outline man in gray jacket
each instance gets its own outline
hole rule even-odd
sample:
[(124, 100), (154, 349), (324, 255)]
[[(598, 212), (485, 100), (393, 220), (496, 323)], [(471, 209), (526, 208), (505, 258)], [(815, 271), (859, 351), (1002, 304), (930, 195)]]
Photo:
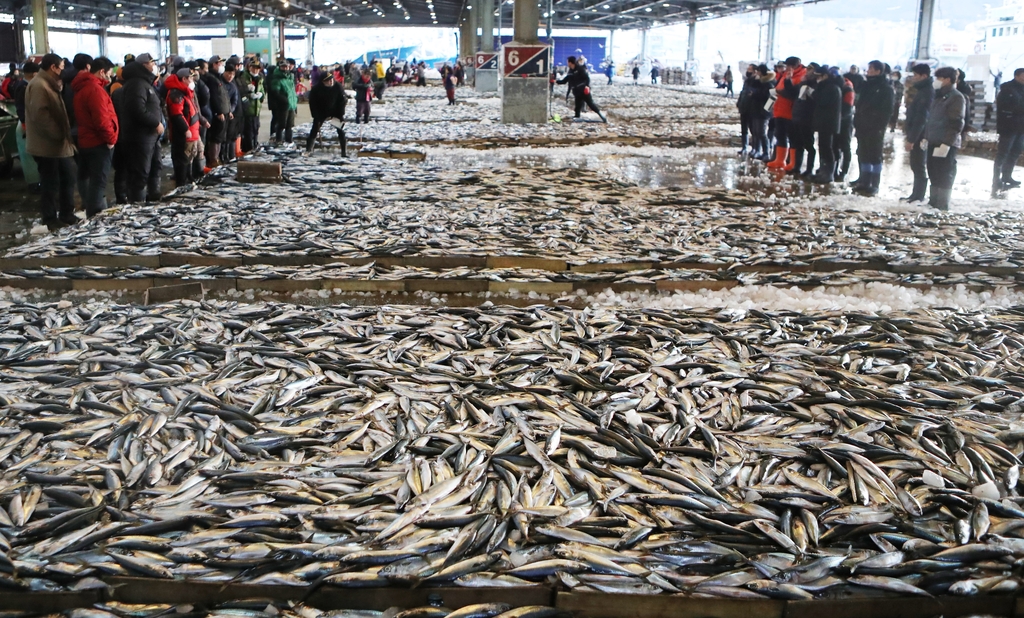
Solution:
[(943, 67), (935, 71), (936, 90), (925, 131), (923, 148), (928, 152), (927, 169), (931, 184), (930, 205), (941, 210), (948, 210), (952, 187), (957, 173), (956, 154), (961, 145), (961, 132), (964, 127), (966, 102), (962, 94), (956, 90), (957, 71), (950, 67)]

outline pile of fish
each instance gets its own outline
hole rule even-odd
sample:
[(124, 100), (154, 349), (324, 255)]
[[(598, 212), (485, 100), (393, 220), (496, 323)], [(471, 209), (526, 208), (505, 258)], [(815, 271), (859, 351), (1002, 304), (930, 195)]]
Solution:
[(563, 259), (573, 264), (641, 261), (665, 265), (691, 263), (758, 266), (805, 267), (812, 261), (873, 262), (875, 268), (954, 266), (1010, 277), (1024, 262), (1024, 216), (1011, 212), (965, 214), (869, 212), (760, 202), (739, 192), (705, 189), (646, 189), (611, 180), (586, 170), (486, 169), (456, 173), (439, 163), (411, 163), (375, 158), (336, 160), (327, 155), (316, 157), (291, 156), (285, 160), (286, 182), (274, 185), (242, 185), (229, 178), (189, 193), (176, 194), (170, 202), (121, 208), (8, 251), (5, 258), (89, 255), (155, 255), (171, 252), (246, 258), (271, 255), (359, 258), (422, 256), (522, 256)]
[[(441, 606), (425, 606), (408, 608), (394, 607), (382, 611), (361, 609), (323, 611), (305, 603), (295, 602), (284, 602), (257, 598), (240, 600), (204, 607), (194, 603), (181, 605), (158, 603), (142, 605), (111, 601), (98, 604), (91, 607), (70, 610), (57, 614), (67, 618), (159, 618), (171, 615), (186, 618), (571, 618), (571, 612), (547, 606), (531, 606), (513, 607), (506, 603), (493, 603), (469, 605), (454, 610)], [(38, 615), (33, 612), (4, 612), (9, 618)]]
[(1024, 314), (921, 311), (907, 314), (617, 311), (495, 307), (468, 309), (306, 307), (278, 304), (183, 301), (149, 308), (108, 303), (0, 304), (0, 585), (13, 590), (89, 589), (107, 575), (310, 587), (458, 586), (517, 587), (544, 584), (575, 591), (792, 599), (885, 591), (902, 595), (1014, 594), (1020, 587), (1019, 562), (1024, 556), (1024, 515), (1019, 480), (1024, 437)]

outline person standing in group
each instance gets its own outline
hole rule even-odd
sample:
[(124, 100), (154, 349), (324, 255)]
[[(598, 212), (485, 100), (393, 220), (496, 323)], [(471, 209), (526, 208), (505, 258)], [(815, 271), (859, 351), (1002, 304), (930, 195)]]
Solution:
[[(309, 97), (309, 109), (313, 119), (313, 125), (308, 136), (306, 146), (306, 152), (310, 153), (323, 126), (332, 118), (344, 121), (347, 96), (341, 86), (335, 82), (334, 77), (331, 73), (324, 73), (321, 77), (321, 81), (311, 89)], [(369, 97), (372, 97), (372, 82), (369, 69), (365, 69), (357, 85), (362, 85), (363, 96), (366, 100), (366, 113), (368, 118), (369, 110)], [(339, 141), (344, 146), (345, 135), (341, 128), (337, 130)]]
[[(445, 76), (443, 81), (444, 87), (448, 101), (448, 104), (452, 106), (456, 104), (455, 96), (456, 80), (453, 74), (450, 73)], [(357, 107), (357, 118), (358, 116), (358, 105)]]
[(92, 61), (89, 72), (78, 72), (71, 85), (76, 91), (74, 99), (75, 115), (78, 124), (79, 178), (85, 177), (86, 192), (83, 196), (83, 206), (87, 216), (91, 218), (106, 208), (106, 189), (113, 158), (113, 150), (118, 140), (119, 130), (118, 119), (106, 88), (111, 82), (114, 65), (108, 58), (100, 57)]
[(865, 77), (861, 74), (860, 69), (857, 65), (851, 65), (848, 72), (844, 76), (844, 78), (850, 81), (853, 85), (855, 93), (855, 98), (859, 98), (860, 92), (866, 81)]
[(894, 92), (894, 98), (893, 111), (890, 119), (889, 126), (891, 132), (895, 132), (898, 122), (899, 112), (903, 103), (905, 90), (905, 86), (902, 80), (902, 75), (900, 71), (894, 71), (891, 77), (891, 81)]
[(292, 143), (292, 130), (294, 126), (298, 100), (295, 86), (294, 75), (290, 67), (290, 60), (283, 60), (278, 63), (277, 69), (267, 78), (267, 94), (268, 104), (275, 119), (272, 123), (274, 130), (274, 138), (279, 143), (283, 142)]
[(777, 98), (773, 110), (775, 122), (776, 158), (767, 164), (768, 169), (784, 169), (788, 172), (796, 167), (795, 155), (803, 148), (793, 124), (793, 108), (795, 101), (799, 95), (800, 87), (807, 72), (800, 59), (794, 56), (786, 59), (784, 74), (777, 76), (778, 81), (776, 86)]
[(767, 130), (772, 108), (774, 104), (775, 82), (775, 73), (769, 69), (766, 64), (761, 64), (756, 67), (753, 77), (756, 81), (752, 89), (749, 102), (751, 145), (751, 156), (762, 161), (771, 161), (770, 148)]
[[(356, 93), (356, 124), (359, 124), (359, 119), (362, 118), (364, 124), (370, 122), (370, 106), (373, 99), (373, 80), (370, 76), (370, 69), (363, 69), (355, 83), (352, 86)], [(459, 79), (455, 75), (455, 70), (448, 72), (448, 76), (457, 84)]]
[[(787, 174), (805, 178), (809, 178), (813, 175), (817, 152), (815, 146), (814, 114), (815, 102), (813, 95), (814, 91), (818, 84), (816, 72), (820, 67), (813, 62), (808, 65), (806, 76), (795, 90), (795, 98), (793, 103), (791, 129), (791, 140), (794, 144), (790, 154), (794, 165), (786, 167)], [(802, 170), (806, 160), (806, 171)]]
[(229, 108), (229, 102), (222, 78), (220, 76), (223, 66), (223, 61), (219, 56), (213, 55), (206, 66), (199, 65), (200, 79), (210, 92), (210, 126), (207, 130), (207, 139), (205, 143), (205, 156), (207, 169), (219, 165), (221, 144), (226, 140)]
[(857, 153), (860, 169), (860, 178), (853, 184), (855, 192), (869, 197), (876, 195), (879, 189), (883, 162), (884, 136), (892, 113), (894, 92), (884, 71), (885, 65), (876, 59), (869, 63), (866, 77), (857, 102), (854, 123), (858, 144)]
[(1014, 73), (1014, 79), (1001, 85), (996, 99), (997, 131), (999, 138), (993, 176), (993, 190), (1013, 189), (1021, 186), (1021, 182), (1014, 179), (1012, 175), (1017, 160), (1024, 151), (1024, 68), (1017, 68)]
[(734, 79), (733, 74), (731, 70), (731, 66), (728, 66), (723, 78), (726, 88), (726, 97), (731, 99), (734, 95), (733, 86)]
[(957, 70), (950, 67), (944, 67), (935, 71), (935, 80), (938, 86), (929, 114), (924, 139), (927, 150), (927, 169), (931, 187), (929, 205), (940, 210), (948, 210), (953, 186), (957, 172), (956, 154), (961, 145), (961, 133), (965, 125), (966, 99), (956, 88)]
[(39, 172), (34, 157), (27, 152), (26, 133), (26, 124), (25, 95), (28, 85), (36, 76), (39, 72), (39, 65), (29, 60), (22, 67), (22, 80), (13, 87), (12, 96), (14, 100), (19, 124), (16, 130), (16, 141), (24, 180), (32, 190), (38, 190), (40, 181)]
[(568, 85), (568, 89), (573, 93), (575, 101), (575, 119), (580, 120), (584, 104), (597, 114), (607, 124), (607, 119), (601, 112), (592, 98), (590, 91), (590, 79), (585, 65), (577, 63), (575, 56), (569, 56), (567, 60), (568, 72), (558, 83)]
[(195, 86), (194, 78), (190, 69), (182, 68), (175, 73), (169, 76), (165, 83), (167, 90), (166, 100), (171, 146), (171, 152), (175, 183), (179, 187), (190, 184), (198, 179), (194, 174), (194, 162), (200, 155), (200, 131), (201, 111), (194, 92)]
[(386, 87), (385, 74), (386, 73), (382, 62), (378, 61), (375, 66), (372, 73), (374, 88), (374, 96), (379, 101), (383, 100), (384, 91)]
[(922, 63), (913, 67), (911, 75), (905, 89), (906, 117), (904, 126), (905, 148), (910, 154), (910, 165), (914, 178), (913, 190), (910, 196), (900, 199), (907, 202), (920, 202), (925, 199), (928, 186), (928, 179), (926, 159), (927, 155), (923, 140), (934, 96), (934, 90), (930, 66)]
[(86, 200), (88, 177), (83, 170), (87, 167), (82, 158), (81, 150), (78, 146), (78, 127), (75, 115), (75, 108), (74, 104), (75, 90), (72, 86), (73, 80), (81, 73), (89, 74), (93, 58), (89, 54), (79, 53), (74, 56), (71, 67), (66, 67), (61, 77), (63, 84), (61, 93), (68, 115), (71, 130), (72, 142), (76, 147), (74, 159), (77, 171), (77, 184), (80, 196), (83, 202)]
[(242, 99), (243, 120), (242, 125), (242, 152), (251, 152), (257, 149), (259, 145), (260, 117), (265, 93), (261, 64), (258, 58), (254, 57), (245, 71), (241, 71), (237, 79), (238, 85)]
[(424, 87), (427, 85), (426, 78), (426, 67), (425, 63), (421, 61), (415, 68), (416, 75), (417, 81), (416, 83), (417, 87)]
[(160, 196), (162, 164), (158, 138), (164, 133), (161, 99), (154, 88), (156, 77), (154, 73), (155, 63), (149, 53), (138, 55), (135, 61), (124, 67), (125, 85), (117, 91), (121, 103), (114, 108), (120, 107), (120, 121), (119, 145), (124, 145), (123, 154), (127, 177), (127, 200), (134, 203), (159, 200)]
[(633, 85), (636, 86), (638, 85), (638, 80), (641, 72), (639, 66), (635, 65), (632, 70), (633, 81)]
[(814, 101), (812, 125), (817, 138), (820, 167), (812, 177), (813, 182), (829, 184), (835, 181), (835, 171), (834, 140), (841, 130), (843, 95), (842, 91), (843, 79), (836, 74), (832, 74), (828, 66), (821, 66), (814, 72), (818, 83), (812, 94)]
[(975, 128), (971, 124), (971, 122), (974, 111), (974, 89), (966, 80), (966, 75), (964, 71), (960, 69), (956, 69), (957, 73), (957, 78), (954, 86), (963, 96), (965, 100), (965, 125), (962, 134), (963, 139), (967, 139), (967, 133)]
[(59, 55), (50, 53), (43, 56), (40, 62), (40, 73), (28, 83), (25, 95), (26, 150), (35, 158), (41, 177), (41, 214), (44, 224), (51, 225), (56, 223), (73, 224), (79, 222), (74, 213), (74, 194), (75, 178), (73, 158), (74, 153), (69, 120), (61, 93), (62, 84), (60, 77), (64, 67), (64, 61)]
[(225, 118), (226, 130), (220, 149), (220, 163), (226, 163), (236, 160), (236, 143), (240, 134), (241, 114), (241, 101), (238, 89), (235, 83), (237, 64), (227, 62), (221, 75), (222, 86), (228, 102)]
[(836, 172), (834, 180), (838, 182), (844, 181), (852, 164), (852, 146), (855, 105), (855, 90), (852, 82), (844, 76), (840, 75), (838, 67), (833, 67), (832, 74), (840, 79), (842, 83), (841, 89), (842, 95), (842, 111), (840, 129), (833, 146), (833, 157), (836, 162)]
[[(651, 80), (652, 85), (658, 85), (658, 79), (660, 75), (660, 70), (657, 65), (653, 65), (650, 72)], [(581, 63), (580, 66), (585, 68), (585, 64)]]
[(742, 156), (746, 155), (748, 151), (749, 140), (748, 138), (751, 129), (752, 101), (753, 92), (757, 89), (759, 82), (755, 74), (756, 66), (752, 64), (747, 66), (744, 82), (739, 96), (737, 99), (736, 106), (740, 116), (741, 130), (741, 149), (738, 154)]

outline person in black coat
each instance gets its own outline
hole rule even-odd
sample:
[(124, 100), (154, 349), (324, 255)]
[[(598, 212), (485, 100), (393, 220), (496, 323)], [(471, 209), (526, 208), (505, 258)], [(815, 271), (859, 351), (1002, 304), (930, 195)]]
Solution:
[[(335, 118), (344, 122), (347, 100), (347, 96), (340, 84), (336, 83), (334, 76), (331, 72), (325, 72), (321, 77), (320, 82), (311, 89), (308, 99), (310, 112), (313, 118), (313, 125), (306, 142), (306, 153), (311, 152), (316, 139), (322, 127), (329, 119)], [(336, 129), (339, 140), (344, 150), (345, 140), (344, 127)], [(372, 91), (369, 85), (364, 92), (364, 96)]]
[[(813, 95), (818, 83), (815, 77), (816, 71), (820, 69), (819, 64), (811, 62), (807, 67), (807, 75), (795, 88), (796, 96), (794, 100), (792, 112), (792, 120), (793, 132), (799, 146), (794, 146), (795, 152), (794, 156), (795, 166), (786, 174), (808, 178), (813, 175), (816, 157), (813, 120), (814, 116), (815, 101)], [(806, 159), (806, 170), (801, 169)]]
[(223, 164), (235, 160), (237, 139), (240, 135), (242, 118), (241, 96), (235, 82), (238, 66), (229, 62), (225, 66), (221, 76), (223, 87), (228, 103), (228, 112), (225, 119), (226, 124), (225, 137), (220, 149), (220, 159)]
[(209, 98), (210, 126), (207, 130), (205, 145), (206, 167), (214, 167), (220, 163), (220, 154), (221, 144), (227, 139), (227, 127), (230, 104), (223, 82), (218, 72), (223, 62), (219, 56), (213, 56), (208, 64), (204, 62), (199, 65), (200, 80), (207, 88), (209, 92)]
[[(200, 139), (202, 144), (206, 144), (208, 129), (210, 128), (213, 114), (210, 105), (210, 91), (208, 85), (201, 79), (202, 69), (208, 64), (203, 60), (198, 60), (185, 64), (196, 71), (197, 76), (194, 80), (196, 97), (201, 117), (200, 124)], [(196, 159), (200, 173), (204, 166), (204, 152), (200, 152), (200, 156)], [(195, 178), (199, 178), (202, 174), (194, 174)]]
[[(841, 89), (842, 95), (842, 110), (840, 131), (834, 142), (833, 148), (836, 165), (835, 182), (842, 182), (848, 173), (852, 163), (852, 147), (855, 101), (855, 90), (852, 82), (844, 76), (840, 76), (842, 83)], [(833, 74), (838, 75), (838, 69), (834, 69)]]
[(768, 104), (775, 89), (776, 84), (774, 72), (770, 70), (766, 64), (761, 64), (756, 67), (754, 74), (756, 83), (751, 92), (749, 101), (750, 117), (751, 149), (751, 156), (764, 161), (770, 160), (771, 150), (767, 133), (768, 124), (772, 114)]
[(749, 142), (748, 138), (751, 127), (751, 115), (753, 111), (751, 100), (753, 93), (759, 86), (759, 80), (755, 74), (756, 68), (753, 64), (747, 66), (744, 82), (736, 104), (740, 115), (741, 129), (741, 141), (742, 147), (738, 155), (747, 155)]
[(930, 66), (925, 63), (914, 66), (904, 92), (906, 103), (906, 118), (904, 126), (905, 148), (910, 154), (910, 164), (914, 177), (914, 183), (911, 195), (900, 200), (909, 202), (919, 202), (925, 200), (928, 183), (928, 178), (926, 166), (926, 152), (921, 146), (929, 116), (929, 112), (934, 98), (934, 89)]
[(884, 137), (892, 112), (894, 100), (894, 91), (885, 72), (885, 63), (875, 60), (870, 62), (864, 84), (860, 89), (857, 101), (854, 125), (858, 142), (857, 154), (860, 166), (860, 177), (854, 184), (855, 191), (863, 195), (874, 196), (878, 192), (883, 164)]
[(994, 170), (993, 189), (1002, 190), (1020, 187), (1022, 183), (1012, 178), (1012, 174), (1016, 161), (1024, 151), (1024, 68), (1017, 68), (1014, 73), (1014, 79), (1001, 85), (996, 100), (997, 128), (999, 139)]
[(814, 100), (813, 129), (817, 136), (820, 159), (820, 168), (812, 178), (814, 182), (829, 184), (834, 181), (835, 173), (834, 140), (841, 130), (842, 110), (842, 86), (844, 81), (837, 73), (833, 74), (827, 66), (817, 68), (815, 72), (817, 83), (812, 96)]
[(575, 99), (575, 119), (580, 119), (584, 104), (597, 114), (607, 124), (607, 120), (594, 102), (590, 93), (590, 80), (586, 66), (576, 62), (575, 56), (569, 56), (567, 60), (568, 72), (562, 79), (558, 80), (557, 84), (567, 84)]
[(116, 91), (115, 111), (118, 115), (119, 127), (118, 147), (122, 147), (123, 160), (127, 174), (127, 201), (132, 202), (156, 201), (160, 198), (161, 164), (159, 140), (164, 131), (161, 100), (154, 87), (156, 77), (148, 67), (153, 61), (146, 62), (149, 54), (141, 54), (136, 60), (126, 65), (121, 72), (126, 84)]

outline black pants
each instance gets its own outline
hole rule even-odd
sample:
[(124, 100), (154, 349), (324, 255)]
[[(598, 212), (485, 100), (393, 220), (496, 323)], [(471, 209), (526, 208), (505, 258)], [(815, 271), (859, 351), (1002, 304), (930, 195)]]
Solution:
[(88, 173), (82, 155), (81, 150), (77, 145), (77, 136), (75, 139), (76, 149), (73, 157), (76, 169), (76, 180), (78, 192), (84, 205), (86, 201), (88, 190)]
[(769, 147), (767, 133), (767, 128), (768, 118), (764, 113), (756, 112), (750, 116), (751, 151), (756, 154), (760, 153), (764, 154), (769, 152)]
[(259, 116), (244, 116), (242, 120), (242, 148), (243, 152), (250, 152), (258, 146), (258, 139), (260, 127), (260, 120)]
[(914, 144), (909, 156), (910, 165), (914, 178), (914, 185), (910, 201), (920, 201), (925, 198), (928, 185), (927, 159), (927, 155), (926, 151), (921, 149), (919, 141)]
[(779, 117), (775, 118), (775, 131), (776, 147), (795, 147), (791, 137), (793, 126), (792, 120)]
[(820, 159), (820, 176), (831, 181), (833, 179), (835, 170), (835, 160), (833, 144), (836, 138), (836, 134), (829, 132), (818, 132), (818, 151)]
[(845, 176), (849, 171), (852, 161), (852, 149), (853, 119), (852, 115), (842, 116), (840, 131), (833, 142), (834, 159), (839, 165), (840, 173)]
[(734, 96), (733, 87), (733, 82), (727, 82), (726, 89), (727, 87), (726, 97), (730, 97)]
[(124, 204), (128, 203), (128, 174), (127, 153), (128, 149), (124, 142), (119, 142), (115, 147), (113, 155), (114, 183), (116, 204)]
[(994, 179), (1006, 182), (1012, 179), (1013, 170), (1017, 160), (1024, 151), (1024, 133), (1014, 133), (1010, 134), (1000, 134), (994, 168)]
[(106, 208), (106, 200), (105, 196), (107, 183), (112, 164), (113, 150), (105, 145), (79, 150), (80, 156), (79, 176), (86, 175), (86, 192), (83, 198), (83, 206), (87, 216), (93, 216)]
[(741, 143), (745, 151), (749, 143), (748, 136), (750, 132), (751, 124), (751, 115), (748, 113), (740, 113), (741, 129)]
[(126, 143), (126, 160), (128, 176), (128, 201), (134, 203), (140, 203), (149, 200), (154, 201), (160, 198), (160, 176), (162, 168), (160, 148), (157, 136), (153, 135), (150, 139)]
[(944, 157), (940, 158), (934, 155), (937, 145), (929, 144), (927, 156), (927, 171), (933, 191), (936, 188), (948, 190), (952, 189), (957, 173), (956, 148), (950, 147), (948, 154)]
[(68, 218), (74, 215), (75, 168), (73, 156), (57, 158), (36, 156), (35, 158), (40, 176), (41, 192), (41, 217), (45, 223), (54, 222), (58, 217), (58, 208), (60, 218)]
[(371, 102), (368, 100), (360, 100), (362, 99), (356, 101), (356, 123), (358, 124), (361, 118), (364, 123), (368, 123), (371, 109)]
[[(329, 119), (314, 119), (312, 128), (307, 139), (306, 150), (311, 152), (315, 141), (321, 130), (325, 125), (332, 126), (328, 122)], [(336, 127), (339, 144), (344, 140), (344, 134), (341, 128)]]
[(289, 143), (293, 141), (292, 130), (294, 126), (295, 116), (295, 110), (285, 110), (277, 112), (278, 119), (272, 129), (277, 140), (282, 142), (282, 134), (284, 138), (284, 141)]
[(883, 163), (883, 155), (885, 130), (884, 126), (881, 130), (859, 131), (857, 133), (858, 146), (857, 151), (858, 160), (860, 164), (878, 165)]
[(803, 149), (806, 154), (807, 173), (813, 173), (817, 153), (815, 147), (815, 132), (810, 121), (797, 124), (799, 135), (799, 139)]
[(584, 104), (596, 113), (600, 115), (600, 111), (598, 107), (594, 102), (590, 94), (582, 94), (575, 97), (575, 117), (580, 119)]
[(280, 121), (281, 112), (271, 109), (271, 119), (269, 132), (272, 137), (276, 136), (278, 131), (278, 125)]

